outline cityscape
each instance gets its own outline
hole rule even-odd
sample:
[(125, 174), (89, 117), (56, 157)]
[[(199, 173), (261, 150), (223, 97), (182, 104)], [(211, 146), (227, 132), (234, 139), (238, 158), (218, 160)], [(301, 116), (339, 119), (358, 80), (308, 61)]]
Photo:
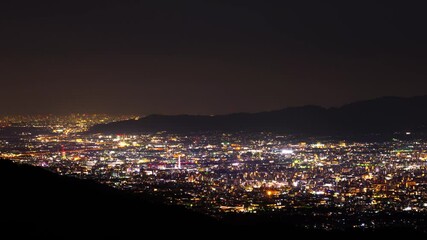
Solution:
[(208, 237), (213, 238), (256, 236), (306, 237), (313, 234), (317, 238), (337, 236), (341, 239), (393, 236), (427, 235), (427, 30), (427, 1), (217, 1), (206, 0), (154, 1), (141, 0), (129, 1), (82, 0), (64, 1), (4, 0), (0, 5), (0, 208), (0, 239), (110, 239), (134, 239), (155, 236), (170, 238)]
[(261, 213), (282, 212), (286, 214), (304, 215), (308, 214), (312, 217), (325, 217), (326, 221), (314, 221), (303, 226), (309, 229), (339, 230), (348, 228), (363, 229), (404, 225), (417, 229), (422, 228), (425, 222), (417, 218), (385, 220), (372, 217), (384, 214), (405, 214), (413, 217), (427, 212), (427, 141), (413, 137), (411, 132), (404, 132), (386, 141), (353, 141), (322, 137), (312, 137), (292, 135), (283, 135), (265, 132), (255, 133), (239, 133), (211, 132), (194, 134), (176, 134), (163, 131), (151, 134), (126, 135), (122, 134), (95, 134), (86, 132), (92, 125), (139, 118), (134, 115), (115, 116), (104, 114), (72, 114), (68, 115), (35, 115), (2, 117), (0, 135), (0, 157), (21, 164), (27, 164), (44, 168), (61, 175), (93, 180), (112, 187), (134, 193), (144, 193), (157, 197), (166, 204), (182, 206), (221, 219), (230, 214), (255, 215)]

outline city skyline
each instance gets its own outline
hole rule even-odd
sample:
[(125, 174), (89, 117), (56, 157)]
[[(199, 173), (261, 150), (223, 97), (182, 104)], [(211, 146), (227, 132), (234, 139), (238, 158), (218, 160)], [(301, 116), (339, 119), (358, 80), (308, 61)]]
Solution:
[[(333, 236), (362, 238), (386, 234), (427, 235), (427, 30), (427, 2), (379, 1), (189, 0), (138, 0), (126, 1), (80, 0), (67, 1), (1, 0), (0, 5), (0, 151), (1, 233), (14, 236), (49, 237), (73, 239), (114, 237), (126, 239), (135, 234), (139, 237), (157, 235), (181, 238), (200, 232), (219, 236), (234, 230), (241, 238), (246, 233), (268, 237), (278, 231), (289, 236)], [(241, 231), (240, 226), (250, 227), (250, 231)]]
[[(427, 142), (424, 135), (417, 132), (400, 132), (380, 140), (373, 140), (368, 133), (366, 139), (350, 139), (334, 136), (319, 136), (284, 134), (269, 132), (201, 132), (173, 133), (169, 132), (116, 134), (87, 132), (91, 126), (130, 119), (136, 116), (84, 115), (73, 115), (19, 116), (0, 117), (0, 159), (8, 159), (18, 164), (31, 165), (46, 169), (59, 175), (94, 181), (116, 189), (154, 199), (158, 203), (181, 206), (189, 210), (217, 218), (228, 224), (233, 224), (233, 216), (244, 220), (246, 216), (255, 216), (263, 224), (262, 216), (265, 215), (291, 229), (326, 231), (372, 231), (384, 229), (403, 228), (425, 234), (423, 217), (427, 211), (426, 177), (427, 173)], [(297, 220), (302, 216), (313, 220), (307, 221)]]

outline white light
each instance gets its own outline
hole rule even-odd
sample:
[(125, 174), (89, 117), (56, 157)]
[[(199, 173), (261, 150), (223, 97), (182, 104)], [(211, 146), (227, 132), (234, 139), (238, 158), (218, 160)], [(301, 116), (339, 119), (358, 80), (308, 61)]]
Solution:
[(292, 154), (295, 152), (291, 149), (282, 149), (281, 152), (283, 154)]

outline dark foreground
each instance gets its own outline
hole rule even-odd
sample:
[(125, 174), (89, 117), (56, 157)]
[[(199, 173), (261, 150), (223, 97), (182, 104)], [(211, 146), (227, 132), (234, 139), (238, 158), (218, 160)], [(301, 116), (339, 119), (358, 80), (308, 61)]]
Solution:
[(76, 239), (87, 238), (100, 239), (113, 237), (121, 239), (148, 239), (150, 235), (161, 237), (184, 237), (192, 239), (200, 239), (208, 236), (217, 237), (248, 237), (258, 235), (265, 237), (272, 236), (280, 236), (285, 239), (291, 239), (294, 234), (301, 236), (312, 236), (330, 238), (340, 238), (381, 237), (393, 235), (418, 236), (422, 232), (404, 228), (382, 229), (371, 231), (350, 230), (333, 232), (306, 230), (292, 226), (293, 219), (274, 216), (258, 216), (254, 215), (244, 216), (229, 216), (224, 220), (218, 220), (180, 207), (164, 205), (149, 196), (142, 196), (124, 192), (86, 180), (81, 180), (57, 175), (40, 168), (24, 165), (18, 165), (6, 160), (0, 160), (0, 194), (1, 198), (0, 231), (0, 239), (15, 239), (38, 236), (57, 239)]

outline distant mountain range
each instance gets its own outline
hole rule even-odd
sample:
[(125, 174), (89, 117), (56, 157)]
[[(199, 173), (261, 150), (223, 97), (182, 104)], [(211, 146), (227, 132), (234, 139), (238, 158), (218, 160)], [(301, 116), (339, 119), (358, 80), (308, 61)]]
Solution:
[(343, 134), (376, 133), (389, 133), (406, 131), (427, 132), (427, 95), (407, 98), (401, 97), (385, 97), (348, 104), (338, 108), (327, 108), (316, 106), (288, 107), (281, 110), (256, 113), (238, 113), (226, 115), (209, 116), (191, 115), (152, 115), (136, 120), (130, 120), (94, 126), (89, 130), (93, 133), (146, 133), (162, 131), (185, 133), (207, 131), (246, 131), (251, 132), (268, 131), (281, 133), (304, 134), (329, 134), (338, 135)]

